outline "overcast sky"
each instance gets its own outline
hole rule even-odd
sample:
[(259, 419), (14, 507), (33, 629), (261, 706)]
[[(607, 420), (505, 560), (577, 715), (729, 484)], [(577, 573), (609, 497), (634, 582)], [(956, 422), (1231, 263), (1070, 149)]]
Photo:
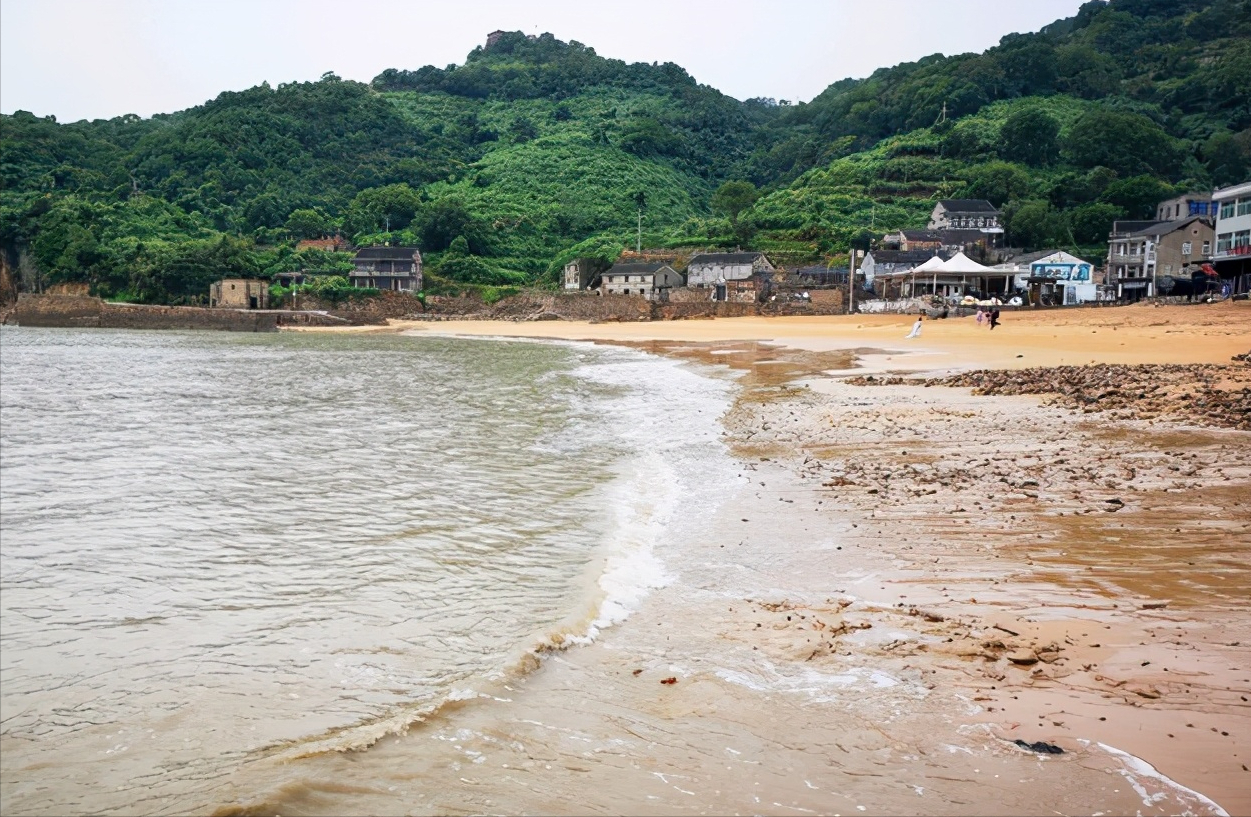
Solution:
[(328, 71), (366, 83), (386, 68), (412, 69), (458, 63), (494, 29), (554, 34), (558, 39), (581, 41), (602, 55), (632, 62), (673, 61), (700, 81), (739, 99), (761, 96), (807, 102), (834, 81), (939, 52), (947, 55), (987, 49), (1007, 33), (1031, 31), (1076, 12), (1082, 0), (597, 0), (352, 0), (0, 0), (0, 111), (27, 110), (67, 121), (175, 111), (203, 103), (226, 90), (241, 90), (258, 84), (313, 80)]

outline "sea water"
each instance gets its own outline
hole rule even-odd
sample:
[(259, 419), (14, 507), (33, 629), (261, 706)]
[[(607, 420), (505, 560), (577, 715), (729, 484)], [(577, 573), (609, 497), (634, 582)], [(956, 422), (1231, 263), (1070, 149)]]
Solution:
[(4, 813), (172, 813), (206, 808), (238, 770), (260, 756), (359, 747), (406, 726), (486, 680), (526, 671), (543, 650), (591, 640), (668, 580), (659, 553), (675, 515), (711, 507), (730, 470), (716, 420), (728, 405), (730, 384), (632, 350), (588, 345), (369, 335), (168, 333), (4, 328), (0, 337), (0, 807)]

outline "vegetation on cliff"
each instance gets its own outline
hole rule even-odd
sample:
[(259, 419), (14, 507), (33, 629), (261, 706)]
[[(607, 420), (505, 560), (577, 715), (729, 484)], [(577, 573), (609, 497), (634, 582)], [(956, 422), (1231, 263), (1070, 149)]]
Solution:
[(677, 65), (631, 64), (603, 58), (579, 43), (513, 33), (471, 53), (462, 66), (383, 71), (369, 86), (327, 74), (319, 82), (254, 87), (175, 114), (62, 124), (24, 112), (0, 118), (0, 243), (46, 281), (87, 281), (102, 295), (154, 302), (194, 302), (222, 274), (257, 275), (301, 268), (343, 272), (346, 256), (294, 249), (295, 240), (339, 231), (358, 242), (412, 242), (422, 246), (436, 280), (500, 286), (551, 282), (561, 261), (582, 253), (610, 260), (634, 239), (641, 202), (643, 241), (650, 246), (748, 246), (810, 259), (837, 254), (888, 229), (922, 226), (938, 196), (983, 196), (1004, 207), (1010, 244), (1096, 248), (1114, 217), (1146, 216), (1155, 201), (1176, 192), (1241, 181), (1251, 174), (1251, 1), (1243, 0), (1097, 0), (1037, 33), (1010, 35), (983, 54), (931, 57), (834, 84), (809, 104), (792, 105), (761, 98), (740, 102), (698, 83)]

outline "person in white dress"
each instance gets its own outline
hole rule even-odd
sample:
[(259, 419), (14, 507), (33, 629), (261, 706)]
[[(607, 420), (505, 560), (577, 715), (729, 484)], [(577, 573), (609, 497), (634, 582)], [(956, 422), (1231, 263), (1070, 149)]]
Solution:
[(911, 332), (906, 337), (906, 339), (912, 339), (920, 336), (922, 327), (923, 319), (923, 315), (918, 315), (917, 319), (912, 328)]

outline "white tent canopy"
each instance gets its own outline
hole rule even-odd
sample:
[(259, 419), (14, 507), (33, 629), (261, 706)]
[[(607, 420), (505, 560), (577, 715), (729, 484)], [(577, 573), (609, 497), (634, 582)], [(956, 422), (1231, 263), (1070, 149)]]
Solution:
[(941, 258), (937, 256), (933, 256), (920, 265), (914, 268), (910, 272), (934, 272), (944, 270), (944, 263)]
[(991, 269), (970, 259), (962, 252), (958, 252), (957, 254), (947, 261), (941, 263), (937, 269), (944, 272), (962, 274), (975, 274), (992, 273)]

